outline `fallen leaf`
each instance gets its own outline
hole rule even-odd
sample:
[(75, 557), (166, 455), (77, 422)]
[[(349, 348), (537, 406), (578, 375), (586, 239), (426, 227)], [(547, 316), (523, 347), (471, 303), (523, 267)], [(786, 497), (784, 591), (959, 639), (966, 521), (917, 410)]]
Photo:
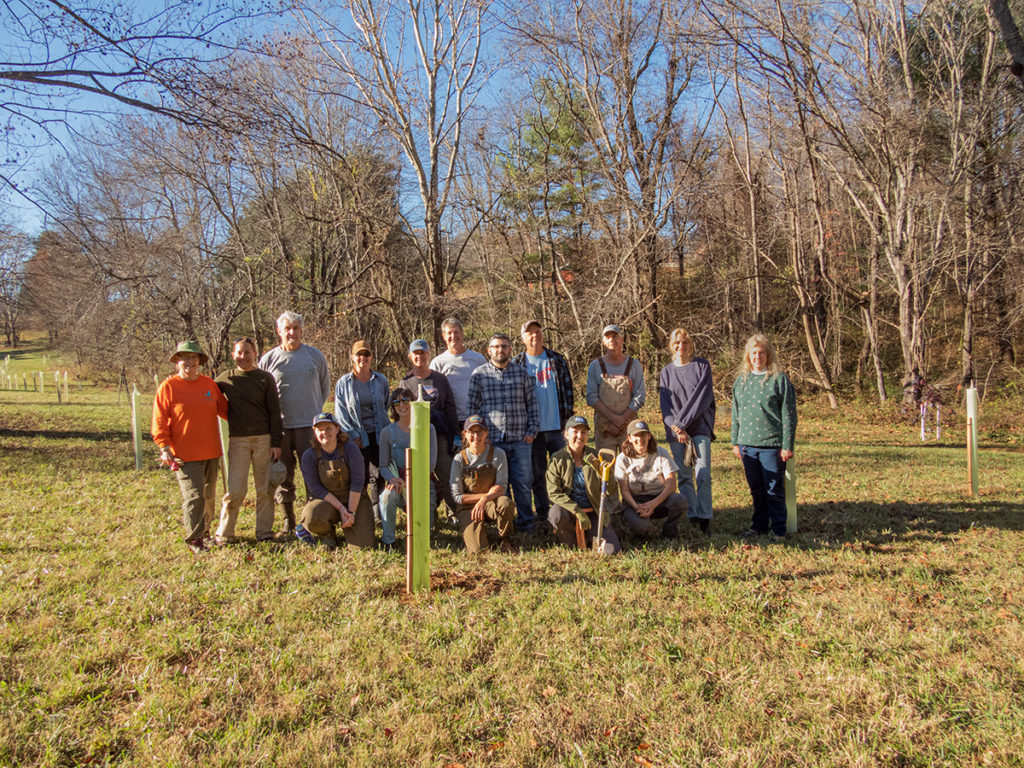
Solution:
[(553, 686), (549, 685), (545, 687), (542, 693), (545, 698), (548, 698), (554, 695), (557, 691)]

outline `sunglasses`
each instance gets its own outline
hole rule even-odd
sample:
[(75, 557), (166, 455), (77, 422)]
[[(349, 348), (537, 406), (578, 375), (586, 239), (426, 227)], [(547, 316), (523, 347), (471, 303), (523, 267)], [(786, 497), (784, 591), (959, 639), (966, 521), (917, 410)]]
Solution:
[(393, 401), (395, 404), (410, 403), (413, 401), (412, 398), (402, 396), (397, 398)]
[(372, 357), (372, 353), (368, 351), (363, 350), (356, 353), (356, 357)]

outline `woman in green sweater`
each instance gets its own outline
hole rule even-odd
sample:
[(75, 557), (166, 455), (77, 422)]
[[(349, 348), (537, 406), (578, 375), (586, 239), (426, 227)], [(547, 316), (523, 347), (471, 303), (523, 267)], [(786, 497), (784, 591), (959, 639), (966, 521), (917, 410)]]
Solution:
[(742, 535), (752, 537), (771, 532), (772, 538), (785, 538), (786, 532), (785, 476), (786, 463), (793, 455), (797, 416), (795, 391), (789, 379), (779, 366), (776, 351), (766, 335), (758, 333), (750, 337), (746, 344), (740, 372), (733, 386), (731, 442), (734, 455), (741, 460), (753, 500), (753, 515), (751, 527)]

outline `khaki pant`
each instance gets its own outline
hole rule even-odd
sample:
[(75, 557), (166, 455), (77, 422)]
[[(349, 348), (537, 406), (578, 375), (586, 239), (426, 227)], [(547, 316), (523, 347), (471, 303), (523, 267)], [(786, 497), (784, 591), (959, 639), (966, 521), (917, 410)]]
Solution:
[[(340, 521), (340, 512), (324, 500), (312, 500), (305, 505), (300, 513), (298, 521), (312, 534), (321, 538), (336, 536), (336, 527)], [(341, 529), (348, 546), (356, 548), (372, 548), (375, 542), (373, 509), (366, 488), (360, 495), (359, 505), (355, 513), (355, 523), (350, 527)]]
[(255, 518), (255, 535), (257, 540), (270, 540), (273, 536), (274, 505), (269, 482), (270, 452), (270, 434), (265, 435), (230, 437), (227, 460), (227, 479), (228, 491), (223, 498), (219, 526), (216, 534), (218, 538), (231, 538), (235, 536), (238, 513), (248, 488), (249, 466), (252, 465), (256, 499)]
[(200, 540), (208, 536), (215, 506), (216, 486), (219, 458), (205, 460), (181, 462), (175, 476), (178, 481), (183, 500), (182, 508), (184, 525), (186, 532), (185, 541)]
[(472, 521), (472, 510), (474, 505), (466, 504), (458, 505), (457, 516), (459, 528), (464, 540), (467, 552), (473, 554), (487, 548), (489, 544), (486, 522), (494, 522), (497, 527), (498, 536), (502, 539), (506, 539), (512, 533), (516, 510), (512, 501), (508, 496), (502, 495), (495, 500), (491, 500), (485, 503), (484, 512), (485, 521)]

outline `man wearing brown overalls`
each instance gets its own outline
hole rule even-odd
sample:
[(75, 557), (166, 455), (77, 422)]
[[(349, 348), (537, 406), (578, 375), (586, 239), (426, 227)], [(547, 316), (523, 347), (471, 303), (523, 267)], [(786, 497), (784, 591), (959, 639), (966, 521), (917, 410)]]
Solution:
[(644, 404), (646, 397), (643, 368), (639, 361), (624, 353), (624, 338), (621, 328), (616, 325), (608, 325), (603, 329), (602, 340), (604, 354), (590, 363), (588, 370), (586, 397), (588, 405), (594, 408), (595, 429), (594, 434), (595, 446), (597, 450), (608, 448), (618, 451), (625, 436), (627, 426), (634, 419)]
[(465, 419), (463, 437), (464, 448), (453, 457), (450, 479), (452, 494), (457, 505), (456, 516), (468, 552), (474, 554), (489, 547), (486, 523), (491, 522), (497, 525), (500, 552), (513, 552), (514, 548), (510, 540), (516, 508), (505, 492), (508, 482), (508, 466), (505, 452), (489, 444), (489, 434), (483, 419), (475, 414)]

